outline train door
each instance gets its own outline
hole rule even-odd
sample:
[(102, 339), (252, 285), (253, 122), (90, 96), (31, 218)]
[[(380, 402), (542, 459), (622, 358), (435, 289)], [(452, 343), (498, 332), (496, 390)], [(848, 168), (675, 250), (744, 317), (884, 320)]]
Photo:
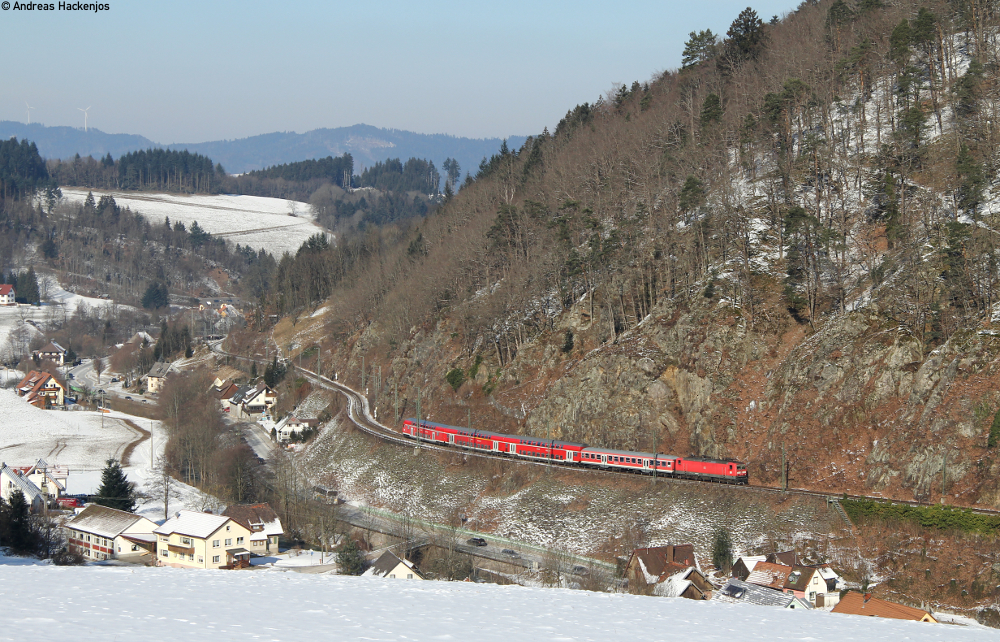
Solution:
[(608, 455), (602, 453), (601, 458), (601, 464), (603, 465), (607, 465), (608, 461)]
[(498, 442), (496, 441), (492, 441), (492, 449), (494, 452), (498, 452), (499, 450)]
[(448, 437), (448, 442), (450, 445), (454, 445), (455, 441), (455, 435), (453, 434), (449, 434)]
[(642, 459), (642, 464), (644, 472), (645, 471), (649, 471), (651, 462), (647, 459)]
[(511, 443), (510, 445), (509, 443), (509, 453), (512, 454), (516, 454), (516, 445), (515, 443)]
[(567, 450), (564, 454), (565, 456), (565, 461), (570, 462), (574, 461), (573, 460), (573, 456), (572, 451)]

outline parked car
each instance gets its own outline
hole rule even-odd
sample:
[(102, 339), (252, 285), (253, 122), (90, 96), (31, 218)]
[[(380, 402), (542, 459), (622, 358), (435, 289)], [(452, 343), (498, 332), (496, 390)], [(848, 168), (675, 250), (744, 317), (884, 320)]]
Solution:
[(472, 546), (483, 547), (487, 546), (487, 543), (485, 539), (477, 537), (474, 537), (467, 540), (467, 544)]
[(69, 380), (75, 379), (74, 373), (70, 372), (68, 373), (67, 374), (67, 379), (71, 379)]
[(117, 377), (112, 377), (110, 381), (112, 383), (116, 383), (120, 382), (120, 379)]
[(520, 554), (515, 551), (511, 549), (503, 549), (502, 554), (508, 557), (515, 558), (521, 558)]
[(133, 401), (133, 398), (130, 396), (126, 395), (125, 398), (125, 400), (129, 401)]

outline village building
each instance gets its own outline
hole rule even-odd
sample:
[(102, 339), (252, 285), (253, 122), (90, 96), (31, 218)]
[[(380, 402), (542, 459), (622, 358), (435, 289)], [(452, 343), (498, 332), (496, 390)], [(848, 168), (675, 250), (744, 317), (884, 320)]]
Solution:
[(27, 403), (43, 409), (47, 409), (56, 406), (63, 406), (65, 399), (65, 387), (50, 373), (32, 370), (18, 383), (15, 389), (18, 395), (25, 399)]
[(790, 593), (782, 592), (748, 583), (734, 577), (728, 580), (726, 585), (713, 595), (713, 600), (732, 603), (743, 603), (791, 609), (810, 609), (812, 605)]
[(836, 578), (829, 583), (819, 568), (806, 566), (791, 566), (769, 562), (757, 562), (746, 578), (747, 583), (792, 594), (818, 608), (830, 608), (836, 605), (839, 600), (839, 592)]
[(695, 560), (693, 545), (687, 544), (635, 549), (631, 554), (625, 568), (625, 577), (628, 583), (629, 592), (650, 595), (656, 594), (656, 586), (673, 576), (686, 571), (691, 567), (697, 567)]
[(21, 491), (31, 513), (40, 513), (45, 507), (45, 498), (40, 489), (32, 482), (18, 471), (8, 466), (4, 463), (0, 463), (0, 498), (9, 503), (12, 495), (17, 491)]
[(260, 504), (247, 504), (231, 505), (223, 512), (223, 516), (229, 517), (238, 522), (250, 531), (250, 553), (261, 555), (278, 552), (279, 538), (284, 534), (280, 519), (267, 502)]
[(654, 595), (664, 597), (676, 597), (697, 600), (711, 600), (715, 588), (700, 570), (692, 566), (684, 570), (668, 577), (664, 580), (656, 584), (653, 590)]
[(736, 578), (745, 581), (757, 563), (766, 561), (766, 556), (743, 556), (737, 559), (732, 568), (731, 575)]
[(211, 395), (219, 401), (224, 412), (230, 412), (230, 400), (235, 393), (241, 388), (230, 379), (221, 380), (217, 378), (213, 384)]
[(32, 356), (39, 361), (48, 360), (53, 362), (60, 366), (65, 365), (65, 356), (67, 351), (57, 343), (51, 342), (41, 348), (32, 352)]
[(0, 284), (0, 306), (16, 306), (14, 286), (9, 284)]
[(144, 377), (146, 380), (146, 388), (149, 393), (154, 394), (158, 394), (166, 378), (172, 371), (172, 364), (163, 362), (157, 362)]
[(363, 575), (367, 576), (394, 579), (422, 580), (426, 579), (420, 571), (415, 566), (412, 562), (400, 558), (390, 551), (386, 550), (378, 559)]
[(293, 415), (289, 415), (278, 422), (275, 426), (276, 435), (278, 441), (284, 443), (290, 441), (294, 435), (300, 436), (307, 430), (315, 428), (318, 422), (317, 420), (313, 419), (302, 420)]
[(63, 525), (71, 550), (75, 550), (89, 560), (109, 560), (114, 559), (142, 563), (152, 563), (155, 558), (156, 538), (153, 532), (157, 525), (147, 518), (132, 513), (94, 504), (91, 504)]
[(868, 594), (863, 594), (856, 592), (849, 592), (843, 596), (837, 605), (832, 609), (833, 613), (918, 621), (923, 622), (936, 623), (937, 621), (928, 611), (918, 608), (902, 605), (872, 597)]
[(231, 414), (241, 419), (247, 418), (256, 419), (268, 412), (275, 403), (277, 398), (273, 390), (262, 382), (241, 387), (229, 399)]
[(44, 459), (39, 459), (33, 466), (12, 466), (11, 468), (33, 483), (41, 492), (50, 505), (65, 494), (68, 481), (69, 469), (65, 466), (51, 466)]
[(249, 566), (250, 552), (247, 548), (251, 535), (249, 528), (229, 517), (191, 511), (182, 511), (154, 530), (157, 540), (157, 560), (159, 565), (186, 568), (216, 569), (221, 568), (241, 568)]

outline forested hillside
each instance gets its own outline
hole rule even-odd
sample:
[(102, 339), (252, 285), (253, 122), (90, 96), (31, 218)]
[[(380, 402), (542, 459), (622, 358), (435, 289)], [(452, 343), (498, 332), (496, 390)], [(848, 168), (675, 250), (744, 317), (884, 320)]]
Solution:
[[(736, 457), (749, 461), (752, 479), (777, 485), (784, 452), (789, 484), (838, 492), (873, 491), (938, 501), (943, 487), (950, 501), (1000, 506), (991, 424), (1000, 406), (1000, 330), (992, 320), (1000, 288), (993, 192), (996, 177), (998, 28), (995, 4), (976, 1), (836, 1), (806, 2), (783, 19), (764, 23), (751, 8), (736, 17), (726, 35), (692, 32), (682, 68), (624, 86), (595, 103), (576, 106), (556, 127), (486, 160), (458, 194), (416, 226), (371, 228), (349, 256), (340, 246), (318, 249), (315, 259), (342, 266), (327, 304), (326, 331), (336, 358), (323, 363), (360, 384), (360, 363), (382, 367), (382, 391), (398, 382), (403, 412), (411, 412), (419, 390), (429, 417), (464, 424), (471, 409), (479, 425), (622, 447)], [(390, 393), (375, 398), (382, 417), (395, 411)]]

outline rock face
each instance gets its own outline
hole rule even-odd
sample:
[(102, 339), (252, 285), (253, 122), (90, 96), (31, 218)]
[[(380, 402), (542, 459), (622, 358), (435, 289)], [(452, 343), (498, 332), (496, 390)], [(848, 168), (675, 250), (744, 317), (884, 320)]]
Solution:
[[(384, 381), (398, 380), (401, 413), (413, 415), (417, 388), (421, 389), (422, 416), (438, 421), (520, 433), (627, 449), (739, 459), (748, 463), (753, 484), (778, 485), (784, 459), (790, 486), (836, 493), (878, 493), (892, 497), (940, 502), (943, 485), (948, 503), (1000, 506), (994, 452), (986, 447), (990, 423), (1000, 404), (1000, 334), (990, 328), (956, 333), (948, 342), (931, 352), (874, 306), (832, 317), (814, 330), (791, 321), (753, 328), (738, 310), (706, 300), (701, 307), (676, 307), (665, 301), (636, 328), (615, 336), (597, 312), (593, 319), (576, 308), (566, 310), (549, 331), (520, 345), (515, 358), (502, 364), (488, 349), (470, 349), (446, 317), (432, 327), (414, 328), (409, 341), (386, 351), (383, 359), (372, 351), (380, 343), (375, 323), (333, 358), (345, 372), (358, 371), (365, 353), (369, 370), (376, 361), (385, 367)], [(373, 400), (382, 417), (392, 417), (395, 407), (390, 387)], [(457, 366), (468, 378), (456, 391), (445, 382), (444, 374)], [(573, 335), (573, 348), (566, 350), (566, 330)]]

